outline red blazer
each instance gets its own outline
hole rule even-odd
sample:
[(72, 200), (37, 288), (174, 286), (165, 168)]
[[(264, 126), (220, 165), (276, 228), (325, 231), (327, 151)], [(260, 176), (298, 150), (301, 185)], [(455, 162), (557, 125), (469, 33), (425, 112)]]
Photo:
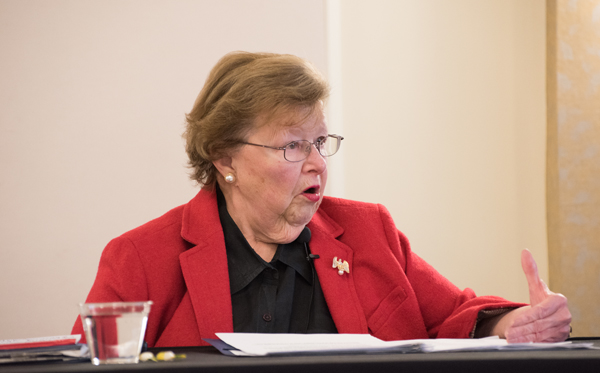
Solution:
[[(398, 231), (388, 211), (381, 205), (326, 197), (308, 225), (312, 233), (309, 249), (320, 257), (314, 263), (331, 315), (340, 333), (368, 333), (385, 340), (445, 337), (468, 338), (474, 329), (479, 310), (522, 306), (497, 297), (476, 297), (471, 289), (460, 290), (410, 250), (406, 237)], [(228, 271), (228, 267), (223, 232), (220, 224), (215, 193), (202, 190), (191, 201), (111, 241), (102, 254), (96, 279), (86, 302), (138, 301), (150, 300), (154, 302), (149, 316), (146, 338), (149, 347), (207, 345), (201, 338), (215, 338), (215, 332), (233, 332), (232, 311)], [(350, 271), (341, 275), (332, 265), (334, 256), (348, 262)], [(73, 329), (74, 334), (83, 334), (79, 318)]]

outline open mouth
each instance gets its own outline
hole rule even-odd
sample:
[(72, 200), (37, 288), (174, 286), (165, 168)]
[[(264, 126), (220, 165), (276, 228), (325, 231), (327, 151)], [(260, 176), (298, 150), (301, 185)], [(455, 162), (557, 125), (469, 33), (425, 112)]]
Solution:
[(311, 188), (306, 189), (303, 193), (313, 194), (318, 193), (318, 188), (314, 187), (309, 187)]
[(314, 185), (304, 190), (302, 194), (308, 199), (311, 201), (315, 202), (319, 201), (320, 197), (320, 188), (318, 185)]

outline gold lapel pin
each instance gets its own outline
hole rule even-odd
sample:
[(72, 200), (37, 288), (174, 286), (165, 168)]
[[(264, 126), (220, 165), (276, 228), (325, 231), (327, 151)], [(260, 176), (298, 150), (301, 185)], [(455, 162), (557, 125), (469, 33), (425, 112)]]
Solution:
[(338, 269), (338, 273), (340, 276), (344, 274), (344, 272), (349, 273), (349, 265), (347, 261), (339, 259), (336, 257), (333, 258), (333, 263), (332, 268), (336, 268)]

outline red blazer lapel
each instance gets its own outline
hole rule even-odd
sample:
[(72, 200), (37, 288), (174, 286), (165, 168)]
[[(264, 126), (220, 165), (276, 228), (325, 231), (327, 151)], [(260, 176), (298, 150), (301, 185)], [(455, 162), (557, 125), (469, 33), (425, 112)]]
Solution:
[[(314, 261), (320, 283), (331, 314), (339, 333), (368, 333), (368, 328), (365, 316), (355, 289), (353, 271), (353, 252), (351, 248), (336, 239), (343, 233), (343, 229), (322, 212), (317, 212), (308, 225), (311, 231), (310, 251), (320, 257)], [(349, 262), (349, 272), (339, 276), (338, 269), (333, 267), (334, 258)]]
[(232, 310), (227, 260), (223, 234), (219, 219), (215, 192), (201, 191), (185, 208), (183, 216), (182, 231), (182, 237), (196, 246), (186, 251), (179, 256), (182, 271), (192, 304), (201, 338), (216, 338), (215, 333), (220, 332), (233, 332)]

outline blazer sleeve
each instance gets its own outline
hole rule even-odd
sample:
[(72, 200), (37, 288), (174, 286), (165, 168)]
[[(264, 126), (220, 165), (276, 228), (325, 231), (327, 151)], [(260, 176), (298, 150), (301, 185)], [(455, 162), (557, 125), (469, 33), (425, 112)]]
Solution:
[(481, 310), (510, 309), (524, 306), (525, 304), (511, 302), (497, 296), (485, 296), (477, 297), (473, 290), (468, 288), (461, 290), (453, 284), (430, 265), (412, 251), (408, 240), (404, 234), (397, 229), (389, 213), (385, 207), (380, 204), (380, 213), (392, 251), (402, 267), (416, 297), (427, 331), (430, 338), (472, 338)]

